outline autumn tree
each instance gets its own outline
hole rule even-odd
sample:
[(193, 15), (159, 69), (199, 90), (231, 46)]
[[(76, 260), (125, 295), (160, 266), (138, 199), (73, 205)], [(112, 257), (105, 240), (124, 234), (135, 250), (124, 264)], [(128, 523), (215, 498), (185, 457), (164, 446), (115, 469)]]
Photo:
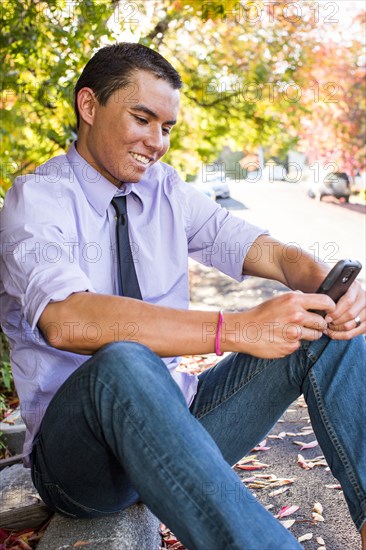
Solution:
[(317, 3), (313, 0), (290, 3), (286, 0), (269, 1), (199, 0), (47, 0), (3, 0), (1, 11), (3, 33), (1, 38), (2, 84), (2, 116), (1, 185), (5, 190), (16, 175), (31, 169), (51, 156), (65, 151), (76, 135), (75, 121), (72, 106), (74, 84), (88, 58), (101, 46), (116, 41), (139, 41), (160, 51), (180, 71), (184, 83), (180, 122), (172, 133), (172, 146), (166, 158), (185, 175), (195, 173), (201, 163), (214, 160), (224, 144), (251, 153), (260, 145), (267, 147), (270, 154), (281, 154), (298, 141), (302, 125), (302, 116), (309, 112), (309, 103), (303, 100), (301, 92), (307, 83), (307, 74), (318, 60), (314, 54), (315, 32), (319, 24), (315, 10)]
[[(307, 111), (302, 120), (302, 124), (299, 129), (300, 146), (306, 153), (310, 164), (319, 163), (324, 166), (329, 166), (331, 171), (339, 171), (346, 172), (354, 177), (357, 173), (366, 169), (365, 143), (366, 139), (366, 74), (364, 56), (364, 45), (360, 39), (353, 37), (337, 41), (333, 39), (325, 41), (319, 44), (314, 52), (314, 64), (308, 72), (308, 76), (311, 87), (311, 94), (306, 101)], [(365, 12), (356, 17), (363, 27), (365, 23)]]

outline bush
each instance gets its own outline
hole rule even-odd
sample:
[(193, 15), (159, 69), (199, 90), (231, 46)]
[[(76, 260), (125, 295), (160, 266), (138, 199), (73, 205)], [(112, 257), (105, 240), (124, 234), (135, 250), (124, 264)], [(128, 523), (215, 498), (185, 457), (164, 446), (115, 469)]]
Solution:
[(0, 418), (8, 406), (8, 401), (13, 399), (16, 395), (16, 393), (11, 370), (9, 354), (9, 347), (7, 339), (4, 333), (0, 329)]

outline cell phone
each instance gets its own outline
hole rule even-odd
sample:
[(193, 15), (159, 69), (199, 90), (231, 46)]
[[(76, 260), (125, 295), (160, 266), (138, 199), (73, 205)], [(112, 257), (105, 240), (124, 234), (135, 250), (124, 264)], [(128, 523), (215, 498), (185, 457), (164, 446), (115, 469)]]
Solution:
[[(316, 292), (330, 296), (335, 303), (343, 296), (356, 278), (362, 268), (361, 262), (346, 259), (344, 260), (340, 260), (332, 269), (325, 278)], [(325, 317), (325, 312), (323, 311), (312, 310), (321, 315)]]

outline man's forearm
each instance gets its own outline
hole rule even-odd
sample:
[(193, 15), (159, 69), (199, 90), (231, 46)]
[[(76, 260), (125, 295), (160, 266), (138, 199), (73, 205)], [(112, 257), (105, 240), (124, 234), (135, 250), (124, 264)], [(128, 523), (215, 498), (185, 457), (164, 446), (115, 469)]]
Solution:
[(48, 343), (57, 348), (83, 354), (92, 354), (105, 344), (122, 340), (143, 343), (162, 357), (166, 357), (184, 354), (196, 354), (213, 353), (215, 346), (215, 338), (218, 316), (217, 312), (187, 311), (158, 306), (137, 300), (115, 296), (82, 292), (73, 294), (63, 302), (52, 302), (47, 305), (39, 321), (39, 326)]
[[(282, 269), (287, 282), (287, 286), (293, 290), (301, 290), (302, 292), (311, 293), (315, 292), (318, 288), (328, 272), (330, 271), (330, 267), (320, 260), (315, 261), (313, 257), (302, 249), (298, 249), (298, 258), (295, 262), (291, 260), (290, 256), (282, 256), (281, 261)], [(296, 253), (294, 250), (294, 258)]]
[(39, 327), (48, 343), (55, 348), (82, 354), (91, 355), (106, 344), (121, 341), (134, 341), (145, 345), (161, 357), (169, 357), (183, 355), (207, 354), (216, 351), (216, 334), (221, 352), (229, 351), (248, 353), (258, 357), (271, 358), (282, 357), (297, 350), (301, 339), (313, 340), (319, 338), (327, 326), (322, 317), (308, 311), (314, 309), (318, 309), (330, 312), (334, 310), (334, 304), (328, 296), (290, 292), (273, 298), (247, 311), (227, 312), (220, 330), (217, 335), (218, 312), (179, 310), (155, 305), (129, 298), (84, 292), (72, 295), (62, 302), (52, 302), (47, 305), (39, 320)]
[(326, 274), (331, 269), (319, 260), (314, 260), (312, 256), (297, 246), (285, 244), (267, 235), (262, 235), (258, 237), (249, 250), (244, 262), (243, 269), (244, 274), (261, 277), (278, 281), (284, 284), (293, 290), (300, 290), (307, 293), (316, 291)]

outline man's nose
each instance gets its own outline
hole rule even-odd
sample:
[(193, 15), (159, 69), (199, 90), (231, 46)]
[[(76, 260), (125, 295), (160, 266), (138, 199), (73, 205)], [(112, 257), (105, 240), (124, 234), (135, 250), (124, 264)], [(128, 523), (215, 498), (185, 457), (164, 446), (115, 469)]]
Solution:
[(162, 130), (160, 126), (158, 125), (151, 125), (149, 129), (149, 133), (148, 134), (145, 138), (145, 145), (157, 151), (160, 151), (163, 147), (163, 139)]

